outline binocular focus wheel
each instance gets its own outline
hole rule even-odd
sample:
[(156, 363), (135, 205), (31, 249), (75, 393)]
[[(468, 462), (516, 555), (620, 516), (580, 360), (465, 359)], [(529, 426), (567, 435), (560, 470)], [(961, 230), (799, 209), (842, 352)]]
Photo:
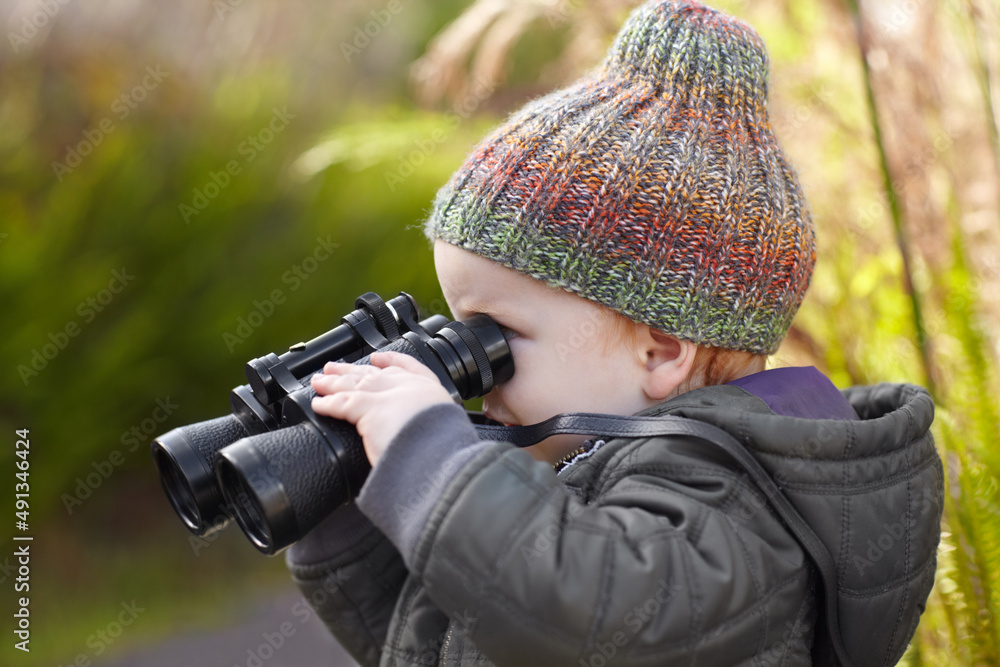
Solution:
[(365, 308), (376, 320), (380, 332), (389, 340), (397, 339), (400, 335), (399, 329), (396, 318), (383, 299), (373, 292), (369, 292), (358, 297), (355, 304), (357, 308)]

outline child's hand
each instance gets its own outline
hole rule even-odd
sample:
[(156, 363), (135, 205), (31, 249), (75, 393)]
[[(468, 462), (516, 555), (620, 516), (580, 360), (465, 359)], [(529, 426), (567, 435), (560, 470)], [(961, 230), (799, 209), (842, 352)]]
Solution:
[(425, 409), (439, 403), (453, 403), (452, 399), (431, 370), (412, 357), (396, 352), (372, 353), (370, 366), (330, 362), (325, 365), (323, 374), (312, 377), (311, 385), (319, 395), (313, 399), (312, 406), (315, 413), (348, 421), (356, 426), (371, 465), (375, 465), (389, 444), (409, 419)]

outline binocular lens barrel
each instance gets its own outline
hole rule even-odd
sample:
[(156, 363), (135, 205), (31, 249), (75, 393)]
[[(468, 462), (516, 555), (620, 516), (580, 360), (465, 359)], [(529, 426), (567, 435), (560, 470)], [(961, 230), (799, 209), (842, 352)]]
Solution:
[[(219, 486), (237, 522), (257, 549), (267, 554), (274, 554), (299, 540), (333, 510), (356, 496), (370, 470), (361, 440), (355, 428), (347, 422), (316, 416), (309, 406), (314, 391), (309, 387), (288, 396), (285, 412), (286, 416), (298, 414), (308, 420), (279, 430), (246, 438), (219, 451), (216, 464)], [(495, 384), (509, 379), (514, 371), (511, 355), (499, 327), (485, 316), (476, 316), (468, 320), (449, 324), (427, 342), (424, 355), (419, 348), (421, 342), (405, 336), (385, 347), (383, 351), (397, 351), (419, 359), (442, 377), (450, 379), (464, 400), (489, 392)], [(366, 357), (354, 363), (369, 363)]]
[(225, 526), (228, 521), (227, 514), (223, 506), (223, 498), (217, 486), (211, 462), (220, 447), (250, 435), (237, 419), (230, 414), (222, 417), (177, 428), (157, 438), (152, 447), (152, 456), (160, 476), (161, 484), (176, 513), (193, 533), (203, 536)]
[(259, 548), (270, 544), (273, 540), (268, 528), (264, 512), (250, 483), (238, 473), (236, 468), (222, 460), (219, 464), (217, 471), (219, 482), (224, 488), (228, 489), (234, 511), (245, 514), (247, 518), (240, 523), (247, 537)]
[[(329, 419), (333, 430), (324, 437), (311, 422), (305, 422), (270, 433), (241, 440), (219, 452), (216, 464), (219, 486), (238, 524), (257, 549), (267, 554), (272, 554), (296, 541), (324, 518), (327, 513), (355, 495), (370, 468), (365, 457), (360, 438), (349, 423)], [(332, 440), (341, 449), (339, 458), (328, 443)]]

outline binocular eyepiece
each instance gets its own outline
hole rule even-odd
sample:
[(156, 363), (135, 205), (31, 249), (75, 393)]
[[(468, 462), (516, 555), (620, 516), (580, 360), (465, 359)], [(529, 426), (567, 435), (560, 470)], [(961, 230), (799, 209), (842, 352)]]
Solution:
[(512, 376), (513, 364), (509, 348), (497, 324), (480, 314), (458, 323), (438, 315), (419, 322), (415, 301), (404, 293), (386, 303), (372, 292), (358, 298), (357, 309), (343, 318), (341, 325), (311, 341), (294, 345), (283, 355), (270, 354), (247, 363), (248, 384), (235, 388), (230, 394), (231, 415), (177, 428), (153, 440), (152, 455), (170, 503), (190, 531), (201, 536), (224, 527), (233, 517), (256, 548), (271, 555), (297, 541), (337, 507), (356, 496), (370, 469), (359, 435), (350, 423), (314, 414), (310, 403), (315, 394), (308, 381), (328, 360), (366, 364), (373, 351), (395, 351), (412, 356), (430, 368), (456, 401), (482, 396)]

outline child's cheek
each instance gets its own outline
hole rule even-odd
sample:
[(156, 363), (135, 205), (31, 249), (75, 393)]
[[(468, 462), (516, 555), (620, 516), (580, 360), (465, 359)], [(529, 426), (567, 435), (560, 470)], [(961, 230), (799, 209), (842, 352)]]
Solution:
[(519, 337), (508, 341), (514, 365), (514, 372), (510, 380), (499, 385), (496, 389), (505, 403), (516, 401), (518, 397), (524, 396), (530, 389), (533, 372), (537, 367), (532, 358), (532, 347)]
[(529, 349), (525, 345), (525, 340), (519, 336), (510, 339), (507, 341), (514, 363), (515, 374), (519, 368), (519, 364), (529, 356), (527, 353)]

